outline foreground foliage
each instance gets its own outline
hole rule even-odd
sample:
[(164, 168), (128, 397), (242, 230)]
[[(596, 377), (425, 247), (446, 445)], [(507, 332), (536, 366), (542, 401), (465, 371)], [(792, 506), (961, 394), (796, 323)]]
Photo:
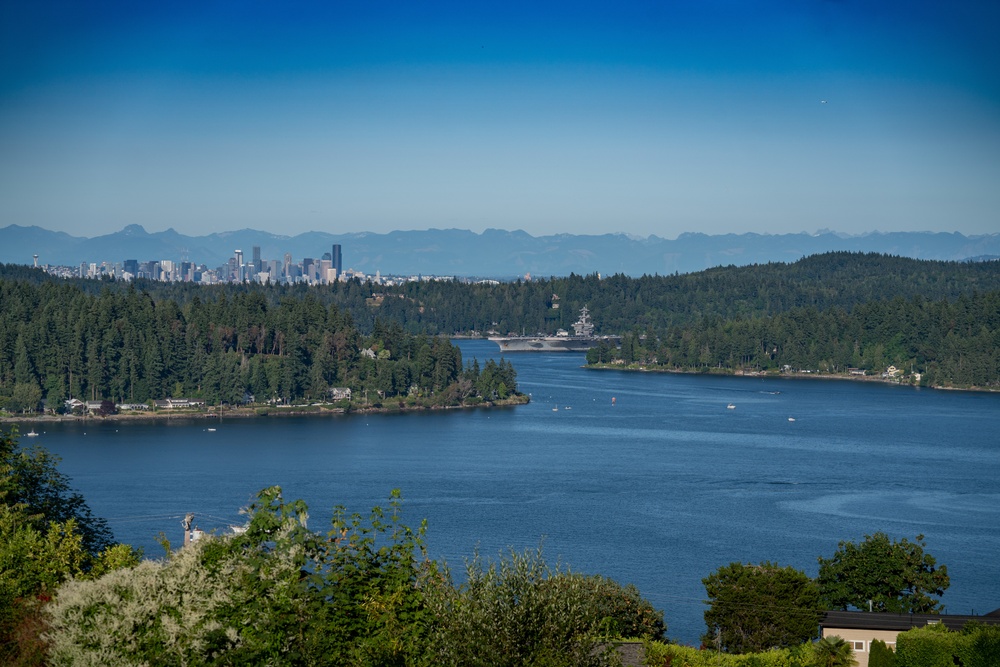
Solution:
[(613, 664), (615, 653), (607, 638), (626, 636), (659, 638), (665, 630), (661, 613), (640, 597), (637, 590), (600, 577), (588, 577), (546, 566), (539, 549), (521, 554), (512, 552), (497, 562), (486, 564), (477, 556), (467, 564), (466, 583), (456, 588), (445, 581), (427, 598), (435, 619), (432, 641), (433, 664), (448, 666), (516, 667), (522, 665), (580, 666)]
[(58, 459), (42, 448), (20, 448), (15, 431), (0, 434), (0, 664), (42, 664), (44, 647), (39, 637), (44, 628), (42, 608), (68, 578), (92, 579), (120, 568), (138, 564), (140, 554), (127, 545), (113, 543), (111, 533), (103, 520), (93, 517), (82, 497), (70, 489), (68, 478), (57, 470)]
[(950, 631), (941, 624), (930, 625), (900, 633), (897, 637), (896, 657), (894, 663), (895, 667), (951, 667), (955, 665), (966, 667), (994, 667), (1000, 663), (1000, 627), (970, 623), (959, 632)]
[[(895, 653), (879, 640), (873, 641), (868, 663), (870, 667), (953, 667), (958, 664), (967, 667), (994, 667), (1000, 663), (1000, 627), (970, 623), (959, 632), (950, 631), (941, 624), (930, 625), (903, 632), (897, 636)], [(653, 641), (645, 642), (645, 664), (654, 667), (669, 665), (673, 667), (847, 667), (858, 663), (848, 643), (837, 636), (790, 648), (743, 654), (728, 654)]]
[(825, 608), (846, 610), (850, 608), (868, 611), (870, 603), (873, 611), (899, 613), (938, 613), (941, 609), (939, 598), (949, 586), (950, 580), (945, 565), (938, 566), (934, 557), (924, 552), (925, 542), (920, 534), (913, 543), (907, 540), (893, 541), (883, 531), (867, 536), (861, 544), (845, 541), (839, 543), (837, 552), (829, 559), (819, 558), (818, 580)]
[(871, 640), (868, 667), (895, 667), (895, 662), (896, 654), (883, 640)]
[(248, 530), (242, 535), (202, 539), (159, 562), (147, 561), (133, 569), (118, 571), (96, 580), (66, 582), (51, 606), (50, 658), (53, 665), (143, 664), (408, 665), (610, 665), (615, 656), (599, 649), (599, 641), (613, 628), (637, 629), (655, 638), (663, 635), (662, 617), (632, 589), (597, 577), (583, 577), (546, 566), (539, 553), (511, 554), (486, 567), (478, 558), (470, 563), (465, 584), (456, 586), (446, 570), (427, 558), (423, 546), (424, 527), (413, 531), (402, 523), (400, 494), (393, 492), (388, 510), (376, 507), (367, 519), (337, 507), (330, 532), (323, 536), (306, 529), (307, 509), (301, 501), (285, 502), (278, 487), (263, 490), (251, 508)]
[(719, 569), (703, 580), (708, 598), (709, 607), (704, 614), (707, 630), (701, 641), (707, 648), (733, 653), (753, 653), (769, 649), (796, 646), (817, 637), (821, 613), (819, 591), (814, 581), (799, 570), (767, 562), (757, 565), (735, 562)]
[(812, 645), (813, 661), (815, 667), (850, 667), (857, 663), (852, 646), (841, 637), (834, 636), (821, 638)]
[(717, 651), (647, 640), (644, 644), (645, 652), (645, 664), (651, 667), (662, 667), (668, 665), (672, 667), (813, 667), (813, 655), (808, 645), (741, 654), (722, 653)]
[(738, 654), (721, 653), (716, 651), (668, 644), (652, 641), (645, 642), (645, 664), (651, 667), (660, 667), (666, 665), (673, 667), (850, 667), (857, 663), (850, 645), (841, 638), (836, 637), (790, 647)]

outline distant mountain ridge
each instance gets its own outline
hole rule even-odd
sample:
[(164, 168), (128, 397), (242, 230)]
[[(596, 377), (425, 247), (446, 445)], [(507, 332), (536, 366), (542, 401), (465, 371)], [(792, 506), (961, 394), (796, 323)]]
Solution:
[(673, 241), (654, 236), (644, 238), (618, 233), (598, 235), (561, 234), (535, 237), (521, 230), (486, 229), (482, 234), (456, 229), (335, 234), (316, 231), (290, 236), (248, 229), (190, 237), (170, 229), (149, 234), (141, 225), (130, 225), (118, 232), (91, 238), (77, 237), (32, 226), (10, 225), (0, 230), (0, 263), (31, 264), (36, 253), (41, 264), (74, 266), (82, 263), (189, 259), (212, 268), (222, 265), (240, 248), (249, 260), (253, 246), (260, 246), (262, 258), (280, 260), (289, 252), (297, 263), (304, 257), (320, 258), (336, 243), (343, 247), (343, 265), (366, 273), (444, 275), (508, 278), (529, 273), (535, 276), (554, 276), (621, 273), (632, 276), (694, 272), (717, 266), (796, 261), (801, 257), (831, 251), (873, 252), (922, 259), (962, 261), (971, 258), (981, 260), (1000, 257), (1000, 234), (974, 235), (933, 232), (891, 232), (849, 236), (826, 231), (815, 234), (735, 234), (713, 235), (686, 232)]

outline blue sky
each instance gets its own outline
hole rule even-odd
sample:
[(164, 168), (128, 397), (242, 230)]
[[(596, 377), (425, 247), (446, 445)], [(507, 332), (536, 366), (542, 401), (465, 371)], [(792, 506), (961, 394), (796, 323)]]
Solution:
[(34, 225), (90, 237), (134, 224), (195, 234), (251, 228), (289, 235), (316, 229), (335, 233), (429, 228), (522, 229), (534, 234), (619, 232), (674, 238), (682, 232), (951, 231), (973, 234), (1000, 232), (1000, 3), (981, 1), (682, 0), (653, 2), (285, 2), (257, 0), (144, 3), (38, 0), (0, 5), (0, 224)]

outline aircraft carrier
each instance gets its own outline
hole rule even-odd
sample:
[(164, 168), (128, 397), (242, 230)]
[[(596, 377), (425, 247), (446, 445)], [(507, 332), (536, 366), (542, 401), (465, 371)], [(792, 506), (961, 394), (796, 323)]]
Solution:
[(489, 337), (490, 341), (495, 342), (503, 352), (528, 352), (532, 351), (547, 352), (584, 352), (604, 341), (616, 346), (620, 344), (620, 338), (615, 336), (608, 336), (598, 337), (593, 335), (594, 328), (587, 307), (583, 307), (580, 312), (580, 318), (572, 325), (574, 330), (573, 335), (562, 329), (558, 330), (554, 336), (531, 336)]

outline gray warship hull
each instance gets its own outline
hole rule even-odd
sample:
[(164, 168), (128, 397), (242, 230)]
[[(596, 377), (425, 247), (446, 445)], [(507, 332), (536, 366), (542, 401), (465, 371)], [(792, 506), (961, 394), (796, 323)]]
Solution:
[(598, 343), (597, 339), (577, 339), (565, 337), (490, 337), (489, 340), (497, 344), (501, 351), (510, 352), (530, 351), (551, 352), (585, 352)]
[(526, 336), (524, 337), (490, 337), (489, 340), (497, 344), (502, 352), (585, 352), (604, 341), (614, 346), (619, 344), (618, 339), (613, 337), (589, 337), (585, 338), (577, 337), (536, 337)]
[(555, 336), (495, 336), (487, 338), (498, 345), (503, 352), (585, 352), (601, 343), (605, 342), (617, 347), (620, 343), (620, 338), (613, 336), (593, 336), (594, 327), (590, 320), (588, 308), (582, 307), (579, 319), (573, 324), (574, 336), (561, 329)]

